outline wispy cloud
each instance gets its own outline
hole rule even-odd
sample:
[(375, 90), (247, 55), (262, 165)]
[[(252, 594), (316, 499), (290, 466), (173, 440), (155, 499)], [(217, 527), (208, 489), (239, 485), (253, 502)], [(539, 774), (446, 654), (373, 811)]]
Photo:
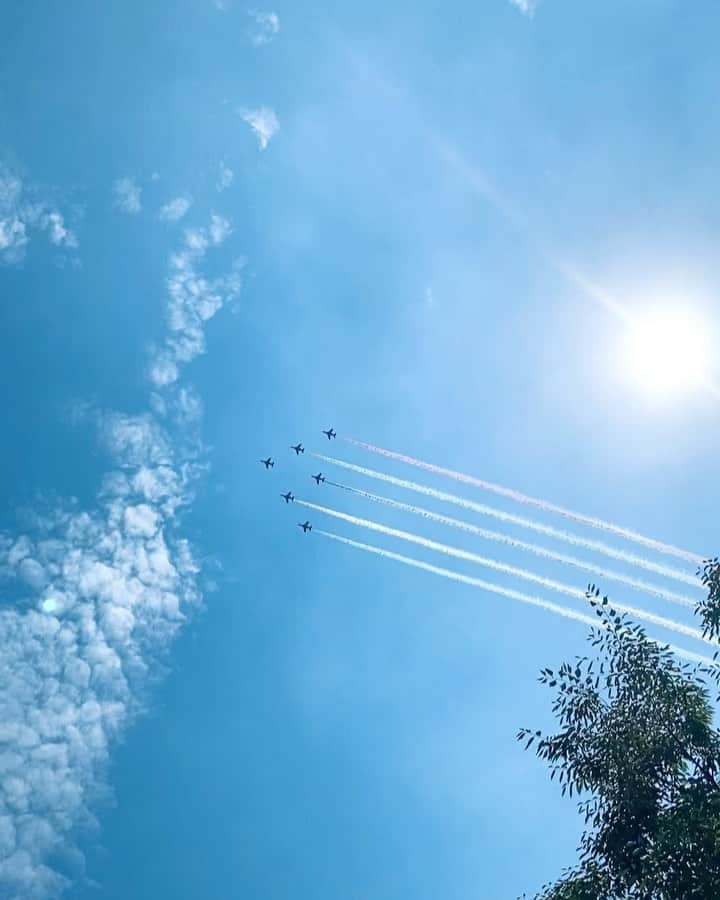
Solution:
[(185, 196), (178, 196), (160, 208), (158, 215), (161, 220), (173, 222), (178, 221), (185, 216), (191, 207), (193, 202), (192, 198)]
[(247, 15), (251, 16), (254, 22), (254, 27), (252, 35), (252, 43), (256, 46), (262, 46), (268, 43), (277, 35), (280, 30), (280, 22), (277, 14), (271, 11), (265, 12), (254, 10), (249, 10)]
[(113, 188), (114, 201), (117, 208), (129, 214), (136, 214), (140, 212), (142, 208), (141, 199), (141, 188), (131, 177), (124, 177), (115, 181)]
[[(193, 438), (203, 409), (200, 399), (191, 388), (171, 385), (154, 389), (152, 410), (134, 414), (102, 411), (80, 402), (71, 409), (73, 422), (92, 425), (111, 463), (97, 494), (97, 507), (86, 511), (71, 502), (37, 514), (22, 534), (0, 534), (0, 578), (16, 580), (25, 596), (18, 605), (0, 611), (0, 896), (32, 900), (59, 897), (69, 883), (84, 876), (84, 857), (70, 845), (79, 828), (93, 824), (93, 808), (105, 789), (103, 778), (112, 744), (142, 710), (148, 674), (155, 672), (188, 612), (199, 604), (198, 567), (187, 542), (176, 533), (179, 510), (191, 501), (194, 481), (202, 470), (199, 441)], [(186, 232), (180, 251), (169, 261), (168, 300), (172, 341), (193, 334), (223, 304), (217, 283), (237, 286), (236, 274), (208, 283), (195, 270), (207, 251), (227, 239), (229, 223), (214, 216), (206, 228)]]
[(11, 263), (21, 261), (33, 232), (46, 232), (53, 245), (69, 249), (77, 249), (78, 243), (75, 233), (66, 225), (63, 215), (46, 201), (38, 196), (38, 189), (24, 185), (22, 177), (0, 162), (0, 262)]
[(150, 369), (150, 379), (157, 388), (177, 381), (180, 367), (205, 351), (204, 323), (215, 315), (222, 306), (236, 295), (240, 288), (240, 263), (236, 266), (231, 274), (218, 279), (206, 279), (198, 270), (209, 249), (220, 246), (231, 232), (229, 221), (213, 214), (208, 227), (186, 230), (182, 248), (171, 257), (168, 284), (169, 297), (168, 312), (169, 335), (164, 344), (154, 355)]
[(272, 137), (276, 134), (280, 127), (278, 119), (273, 109), (268, 107), (262, 107), (255, 109), (241, 108), (236, 109), (242, 118), (252, 129), (255, 133), (261, 150), (265, 149)]
[(225, 190), (231, 186), (234, 180), (234, 173), (232, 169), (228, 167), (225, 163), (221, 163), (219, 169), (219, 173), (216, 185), (218, 192)]
[(536, 10), (539, 0), (510, 0), (510, 3), (518, 9), (523, 14), (531, 18)]

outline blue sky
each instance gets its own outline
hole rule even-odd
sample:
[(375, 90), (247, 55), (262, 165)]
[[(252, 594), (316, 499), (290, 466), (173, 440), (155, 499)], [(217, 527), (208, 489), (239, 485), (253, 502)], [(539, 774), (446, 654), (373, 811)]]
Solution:
[[(637, 315), (668, 307), (691, 311), (715, 334), (719, 291), (716, 147), (720, 132), (717, 4), (674, 0), (524, 2), (275, 5), (250, 9), (235, 0), (53, 6), (33, 0), (0, 11), (0, 367), (5, 427), (0, 456), (0, 898), (253, 898), (502, 898), (530, 892), (572, 862), (581, 823), (537, 761), (514, 743), (519, 726), (550, 727), (549, 698), (536, 684), (537, 669), (584, 651), (582, 626), (298, 531), (304, 510), (281, 505), (284, 490), (583, 587), (584, 576), (311, 484), (317, 462), (289, 454), (291, 441), (518, 513), (511, 503), (322, 438), (325, 426), (609, 520), (702, 554), (713, 554), (718, 401), (710, 389), (650, 394), (629, 377), (622, 359), (628, 324), (600, 296)], [(531, 593), (528, 585), (337, 523), (330, 530)], [(665, 615), (669, 605), (606, 585), (613, 595)], [(413, 497), (334, 471), (336, 478), (410, 502)], [(257, 461), (270, 452), (278, 464), (267, 474)]]

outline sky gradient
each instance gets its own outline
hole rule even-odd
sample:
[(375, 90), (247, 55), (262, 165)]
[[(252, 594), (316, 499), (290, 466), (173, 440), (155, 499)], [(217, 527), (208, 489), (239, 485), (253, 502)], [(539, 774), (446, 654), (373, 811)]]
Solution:
[[(571, 864), (582, 824), (541, 765), (514, 742), (520, 726), (551, 727), (550, 698), (535, 682), (539, 668), (585, 652), (583, 625), (297, 530), (306, 515), (320, 528), (581, 609), (580, 604), (513, 578), (281, 503), (280, 491), (533, 571), (583, 592), (586, 575), (309, 480), (311, 472), (490, 529), (499, 523), (317, 461), (312, 450), (571, 531), (557, 517), (323, 437), (322, 427), (506, 486), (705, 555), (716, 554), (718, 396), (705, 388), (654, 396), (630, 378), (622, 360), (629, 318), (665, 306), (693, 311), (715, 339), (720, 288), (716, 146), (720, 133), (718, 6), (713, 2), (486, 0), (478, 4), (291, 4), (249, 9), (234, 0), (50, 4), (32, 0), (0, 10), (0, 377), (5, 425), (0, 460), (0, 896), (9, 900), (227, 897), (400, 900), (511, 898), (533, 890)], [(692, 625), (692, 613), (608, 581), (601, 588), (620, 600)], [(578, 548), (504, 524), (513, 537), (582, 555)], [(631, 578), (659, 579), (629, 562), (604, 560)], [(578, 534), (638, 553), (621, 539), (578, 528)], [(702, 653), (692, 640), (657, 630), (658, 637)], [(694, 568), (646, 550), (649, 561)], [(301, 439), (309, 451), (297, 459), (288, 447)], [(258, 461), (270, 453), (278, 463), (267, 473)]]

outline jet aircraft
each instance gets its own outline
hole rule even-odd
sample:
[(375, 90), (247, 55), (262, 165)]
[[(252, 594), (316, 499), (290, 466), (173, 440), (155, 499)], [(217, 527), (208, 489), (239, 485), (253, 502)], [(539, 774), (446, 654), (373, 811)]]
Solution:
[(305, 450), (302, 444), (303, 443), (299, 443), (295, 445), (291, 445), (291, 449), (295, 451), (296, 455), (298, 455), (305, 452)]
[(337, 437), (335, 430), (331, 427), (331, 428), (327, 430), (323, 430), (322, 434), (325, 434), (328, 439), (329, 440), (330, 440)]
[(304, 533), (309, 533), (307, 532), (312, 531), (312, 526), (307, 519), (304, 523), (297, 523), (298, 527), (302, 528)]
[(325, 478), (320, 471), (317, 475), (312, 475), (311, 478), (315, 480), (318, 486), (321, 482), (324, 483), (326, 479)]
[(280, 493), (282, 494), (279, 496), (283, 497), (286, 503), (293, 502), (295, 498), (294, 497), (290, 491), (289, 491), (285, 494)]
[(275, 463), (271, 457), (266, 458), (268, 459), (261, 459), (260, 461), (265, 467), (267, 469), (274, 467)]

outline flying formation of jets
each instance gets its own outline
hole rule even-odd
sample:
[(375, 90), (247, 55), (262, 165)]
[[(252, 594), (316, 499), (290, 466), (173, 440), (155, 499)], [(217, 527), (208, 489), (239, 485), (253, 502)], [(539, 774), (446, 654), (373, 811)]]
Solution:
[[(266, 458), (258, 461), (268, 470), (275, 467), (275, 461), (271, 455)], [(290, 445), (290, 449), (298, 456), (305, 453), (305, 449), (301, 441), (294, 445)], [(295, 497), (290, 490), (286, 493), (279, 494), (286, 504), (294, 502)], [(326, 430), (324, 428), (322, 432), (329, 441), (337, 437), (336, 431), (331, 427)], [(297, 523), (297, 526), (301, 528), (305, 534), (312, 531), (312, 524), (307, 520), (303, 523)], [(326, 479), (322, 472), (310, 476), (318, 484), (325, 483)]]

